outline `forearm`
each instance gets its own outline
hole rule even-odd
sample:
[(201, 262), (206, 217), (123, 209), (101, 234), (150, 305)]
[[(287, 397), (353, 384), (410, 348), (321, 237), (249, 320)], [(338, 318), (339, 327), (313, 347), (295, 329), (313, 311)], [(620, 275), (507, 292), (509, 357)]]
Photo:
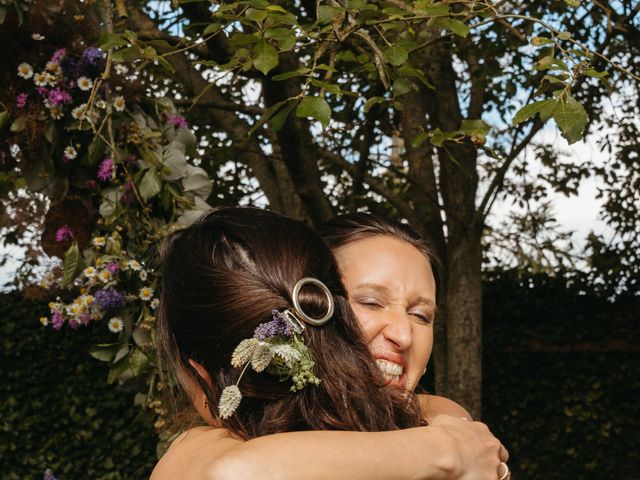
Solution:
[(436, 480), (446, 478), (447, 462), (450, 457), (443, 447), (446, 443), (446, 436), (437, 428), (428, 427), (386, 432), (352, 432), (330, 431), (294, 432), (260, 437), (243, 443), (218, 458), (210, 470), (210, 480), (230, 480), (250, 478), (311, 480), (332, 478), (405, 480), (412, 479)]

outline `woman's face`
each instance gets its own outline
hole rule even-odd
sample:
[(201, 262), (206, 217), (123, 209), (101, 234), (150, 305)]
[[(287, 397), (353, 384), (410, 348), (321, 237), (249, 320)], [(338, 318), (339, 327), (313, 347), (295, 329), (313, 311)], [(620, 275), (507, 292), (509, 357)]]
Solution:
[(424, 255), (409, 243), (390, 236), (379, 235), (352, 242), (338, 249), (336, 255), (352, 307), (361, 325), (372, 352), (390, 387), (412, 391), (423, 373), (432, 351), (436, 292), (435, 280), (430, 263)]

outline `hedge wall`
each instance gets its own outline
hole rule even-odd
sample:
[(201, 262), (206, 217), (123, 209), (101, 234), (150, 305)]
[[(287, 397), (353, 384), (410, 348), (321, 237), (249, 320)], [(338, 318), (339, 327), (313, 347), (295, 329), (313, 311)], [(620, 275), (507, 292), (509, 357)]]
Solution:
[[(600, 479), (632, 480), (640, 478), (640, 410), (636, 402), (640, 395), (640, 330), (639, 325), (640, 297), (629, 295), (613, 303), (588, 290), (588, 284), (560, 276), (550, 277), (540, 275), (523, 278), (512, 272), (490, 274), (484, 293), (484, 419), (510, 450), (513, 480)], [(51, 468), (60, 480), (83, 479), (146, 479), (155, 461), (156, 438), (149, 418), (133, 404), (133, 393), (106, 384), (104, 366), (87, 355), (89, 332), (41, 329), (36, 321), (46, 306), (20, 299), (17, 295), (3, 295), (0, 304), (0, 479), (42, 478), (45, 468)]]
[(148, 478), (156, 459), (155, 451), (156, 439), (150, 418), (138, 407), (133, 407), (133, 394), (106, 383), (106, 371), (102, 364), (88, 355), (88, 331), (79, 330), (74, 332), (67, 329), (57, 332), (39, 325), (38, 318), (46, 313), (45, 304), (21, 300), (17, 295), (0, 295), (0, 473), (2, 480), (41, 479), (46, 468), (50, 468), (60, 480), (83, 479), (102, 479), (107, 480)]

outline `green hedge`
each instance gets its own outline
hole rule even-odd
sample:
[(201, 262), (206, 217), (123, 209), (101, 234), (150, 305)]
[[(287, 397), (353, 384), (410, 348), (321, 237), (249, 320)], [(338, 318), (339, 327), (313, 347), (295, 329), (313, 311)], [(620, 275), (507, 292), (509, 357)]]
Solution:
[[(513, 272), (502, 272), (490, 275), (484, 291), (484, 419), (510, 450), (514, 480), (596, 479), (613, 478), (621, 480), (640, 478), (640, 418), (637, 400), (640, 396), (640, 351), (563, 353), (530, 351), (533, 339), (537, 345), (564, 346), (580, 341), (600, 348), (610, 340), (624, 339), (627, 345), (638, 346), (640, 298), (630, 295), (612, 302), (588, 290), (588, 284), (558, 275), (520, 277)], [(56, 331), (41, 328), (36, 319), (47, 310), (43, 303), (26, 301), (15, 295), (0, 296), (0, 343), (0, 479), (42, 478), (45, 468), (51, 468), (60, 480), (147, 478), (155, 461), (156, 437), (147, 413), (133, 406), (133, 394), (106, 383), (104, 366), (88, 356), (89, 331)]]
[(5, 480), (22, 479), (41, 479), (46, 468), (51, 468), (59, 480), (84, 479), (102, 479), (106, 480), (147, 478), (156, 460), (155, 450), (156, 438), (148, 413), (133, 405), (133, 394), (106, 383), (105, 366), (88, 355), (89, 330), (70, 331), (66, 328), (59, 332), (39, 326), (38, 318), (47, 312), (44, 303), (21, 300), (17, 295), (0, 295), (0, 340), (2, 347), (0, 355), (0, 478)]
[[(533, 275), (522, 278), (514, 272), (498, 272), (489, 276), (490, 281), (485, 282), (484, 311), (483, 419), (510, 450), (513, 480), (532, 479), (558, 480), (609, 479), (628, 480), (640, 478), (640, 409), (637, 402), (640, 397), (640, 296), (629, 294), (612, 301), (596, 291), (584, 277)], [(605, 350), (616, 344), (622, 351)]]

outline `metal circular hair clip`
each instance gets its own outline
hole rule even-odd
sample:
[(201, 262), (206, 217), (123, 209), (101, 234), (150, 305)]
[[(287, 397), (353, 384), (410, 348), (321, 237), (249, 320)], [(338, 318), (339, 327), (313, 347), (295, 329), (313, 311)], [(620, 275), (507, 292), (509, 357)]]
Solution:
[[(292, 294), (292, 300), (295, 312), (294, 313), (304, 322), (314, 326), (321, 326), (328, 322), (334, 314), (335, 307), (333, 298), (327, 286), (318, 279), (310, 277), (304, 277), (295, 284)], [(328, 303), (328, 308), (326, 314), (320, 318), (315, 318), (311, 317), (304, 312), (300, 306), (299, 297), (300, 292), (303, 286), (308, 284), (312, 284), (320, 288), (326, 295)]]

